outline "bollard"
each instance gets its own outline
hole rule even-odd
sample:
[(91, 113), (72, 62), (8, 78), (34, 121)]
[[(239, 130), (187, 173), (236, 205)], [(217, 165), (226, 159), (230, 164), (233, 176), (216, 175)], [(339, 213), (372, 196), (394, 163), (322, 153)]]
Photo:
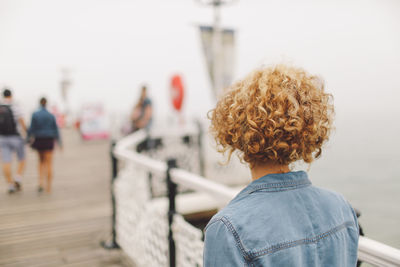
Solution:
[(118, 172), (118, 159), (114, 156), (113, 151), (116, 144), (117, 143), (113, 140), (111, 144), (111, 149), (110, 153), (111, 159), (111, 168), (112, 166), (111, 173), (112, 174), (111, 181), (111, 190), (112, 212), (112, 239), (109, 241), (102, 241), (101, 244), (105, 249), (117, 249), (120, 247), (119, 246), (116, 240), (116, 235), (117, 237), (116, 230), (116, 203), (113, 184), (114, 186), (114, 181), (116, 180)]
[(169, 245), (169, 266), (171, 267), (175, 267), (176, 265), (176, 261), (175, 242), (173, 236), (172, 225), (173, 221), (173, 217), (176, 212), (175, 205), (175, 199), (177, 192), (177, 186), (171, 179), (170, 174), (170, 170), (177, 167), (176, 160), (177, 159), (168, 159), (167, 162), (168, 167), (166, 175), (168, 193), (169, 205), (168, 215), (169, 231), (168, 235)]

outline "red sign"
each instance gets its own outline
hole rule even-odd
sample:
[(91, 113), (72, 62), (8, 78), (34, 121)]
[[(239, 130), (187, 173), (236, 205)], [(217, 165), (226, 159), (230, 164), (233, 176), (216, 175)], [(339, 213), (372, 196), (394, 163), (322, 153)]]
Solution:
[(174, 75), (171, 80), (171, 88), (170, 86), (171, 92), (172, 102), (174, 109), (178, 110), (176, 111), (181, 111), (184, 95), (184, 89), (182, 79), (180, 75)]

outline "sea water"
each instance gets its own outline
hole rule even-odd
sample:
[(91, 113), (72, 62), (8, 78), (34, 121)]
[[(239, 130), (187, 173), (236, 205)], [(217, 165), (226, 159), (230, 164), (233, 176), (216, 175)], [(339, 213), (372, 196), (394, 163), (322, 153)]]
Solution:
[(310, 166), (309, 171), (310, 178), (315, 185), (334, 190), (344, 195), (354, 208), (358, 209), (362, 213), (359, 221), (367, 237), (371, 238), (400, 249), (400, 143), (399, 139), (400, 135), (398, 119), (394, 114), (383, 116), (375, 116), (371, 114), (361, 114), (357, 116), (349, 116), (349, 119), (343, 118), (336, 123), (336, 129), (323, 152), (322, 157)]

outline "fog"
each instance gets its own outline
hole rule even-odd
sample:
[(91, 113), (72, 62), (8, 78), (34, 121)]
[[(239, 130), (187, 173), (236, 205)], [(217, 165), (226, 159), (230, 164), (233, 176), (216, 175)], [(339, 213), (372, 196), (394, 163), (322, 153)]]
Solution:
[[(400, 0), (354, 0), (349, 1), (313, 0), (241, 0), (222, 9), (222, 25), (236, 30), (235, 79), (242, 77), (257, 67), (284, 62), (303, 67), (311, 73), (322, 75), (326, 82), (327, 90), (334, 95), (336, 111), (336, 128), (321, 160), (312, 165), (311, 173), (324, 178), (316, 182), (339, 191), (366, 213), (364, 217), (370, 236), (399, 247), (398, 210), (395, 199), (398, 194), (400, 173), (396, 167), (400, 162), (399, 152), (400, 80)], [(60, 90), (61, 68), (69, 68), (72, 82), (69, 94), (70, 107), (76, 111), (83, 104), (89, 102), (102, 102), (111, 113), (126, 114), (137, 99), (140, 85), (147, 84), (154, 104), (156, 122), (163, 122), (167, 116), (173, 116), (169, 92), (169, 80), (175, 72), (183, 76), (186, 93), (183, 110), (184, 116), (205, 118), (205, 114), (215, 104), (203, 54), (197, 25), (212, 23), (212, 10), (192, 0), (147, 1), (117, 0), (0, 0), (0, 87), (10, 86), (27, 115), (36, 107), (39, 96), (46, 95), (52, 103), (60, 103)], [(381, 229), (391, 229), (383, 233)]]
[[(73, 83), (70, 90), (70, 101), (73, 108), (79, 108), (82, 103), (102, 101), (111, 109), (128, 110), (138, 96), (139, 86), (143, 83), (148, 83), (158, 118), (171, 111), (168, 87), (170, 77), (175, 73), (180, 73), (184, 79), (186, 94), (184, 109), (185, 114), (202, 114), (214, 105), (204, 58), (202, 54), (199, 32), (196, 25), (212, 23), (212, 10), (195, 1), (185, 0), (157, 1), (100, 0), (72, 1), (48, 0), (26, 1), (0, 0), (0, 86), (10, 86), (28, 111), (35, 107), (35, 100), (42, 95), (46, 95), (55, 102), (60, 101), (60, 91), (61, 67), (70, 69)], [(235, 80), (261, 65), (285, 62), (300, 66), (325, 78), (328, 90), (334, 94), (337, 114), (361, 111), (383, 114), (400, 114), (397, 104), (400, 85), (400, 33), (400, 2), (392, 0), (376, 1), (318, 1), (314, 0), (294, 1), (263, 1), (250, 0), (236, 2), (223, 8), (222, 21), (224, 26), (237, 29)]]

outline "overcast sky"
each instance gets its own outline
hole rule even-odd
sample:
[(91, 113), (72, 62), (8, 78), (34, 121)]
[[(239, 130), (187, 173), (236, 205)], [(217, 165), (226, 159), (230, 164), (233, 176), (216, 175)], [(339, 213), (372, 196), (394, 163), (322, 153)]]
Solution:
[[(61, 68), (70, 68), (73, 82), (70, 93), (71, 107), (78, 108), (82, 103), (102, 101), (111, 109), (128, 110), (137, 98), (139, 86), (143, 83), (148, 84), (159, 118), (171, 111), (168, 87), (170, 77), (176, 72), (183, 75), (187, 96), (183, 107), (187, 114), (202, 114), (213, 106), (213, 101), (199, 34), (196, 25), (211, 23), (213, 11), (193, 0), (144, 1), (118, 0), (0, 0), (0, 86), (6, 85), (13, 88), (18, 99), (28, 111), (35, 107), (37, 98), (45, 94), (54, 102), (59, 101)], [(291, 62), (325, 78), (329, 91), (334, 94), (338, 113), (373, 111), (380, 114), (400, 114), (398, 105), (400, 85), (400, 0), (323, 0), (242, 0), (223, 8), (222, 24), (237, 30), (235, 69), (235, 78), (239, 78), (260, 65), (283, 62)]]

